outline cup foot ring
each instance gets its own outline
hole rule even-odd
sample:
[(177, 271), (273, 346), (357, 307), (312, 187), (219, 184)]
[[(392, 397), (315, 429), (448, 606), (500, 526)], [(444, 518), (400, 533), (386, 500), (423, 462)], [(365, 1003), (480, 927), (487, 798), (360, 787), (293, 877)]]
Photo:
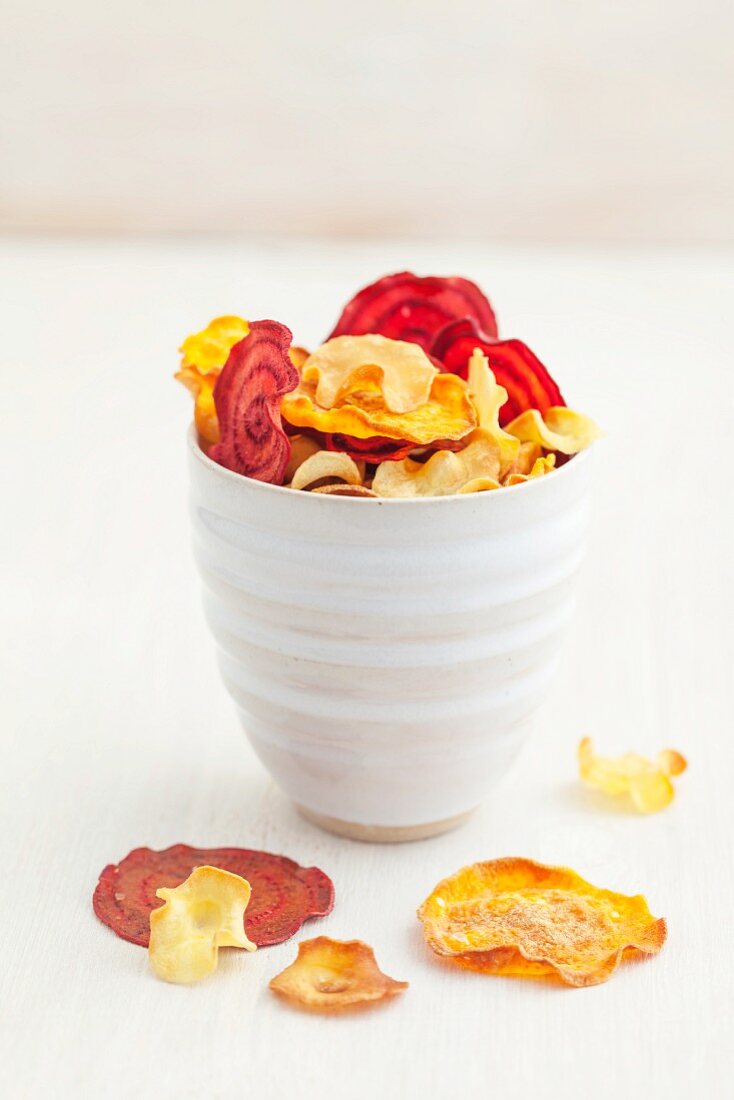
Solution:
[(296, 807), (302, 816), (325, 831), (357, 841), (376, 843), (398, 843), (422, 840), (450, 831), (464, 824), (475, 811), (474, 808), (452, 817), (421, 824), (408, 826), (390, 826), (366, 825), (346, 821), (318, 813), (296, 802)]

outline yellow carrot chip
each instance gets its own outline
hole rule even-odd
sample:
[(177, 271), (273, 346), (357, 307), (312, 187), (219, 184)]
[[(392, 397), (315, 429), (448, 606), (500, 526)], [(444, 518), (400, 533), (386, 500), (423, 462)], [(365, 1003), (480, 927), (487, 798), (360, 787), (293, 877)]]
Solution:
[(197, 431), (207, 445), (219, 442), (220, 437), (218, 421), (213, 394), (214, 385), (219, 372), (202, 375), (195, 367), (181, 367), (174, 377), (183, 383), (194, 397), (194, 417)]
[(203, 331), (187, 336), (180, 349), (182, 355), (181, 366), (175, 377), (189, 389), (195, 401), (195, 423), (200, 436), (207, 445), (219, 442), (220, 435), (213, 395), (214, 386), (232, 346), (244, 338), (249, 332), (248, 322), (236, 316), (224, 316), (214, 319)]
[(297, 960), (271, 980), (270, 988), (293, 1004), (306, 1009), (327, 1010), (348, 1009), (383, 1000), (401, 992), (408, 987), (408, 983), (390, 978), (379, 969), (371, 947), (360, 941), (340, 941), (321, 936), (299, 943)]
[(250, 884), (238, 875), (210, 866), (201, 866), (194, 869), (186, 880), (177, 887), (157, 889), (156, 896), (166, 901), (163, 906), (152, 911), (150, 917), (149, 960), (156, 974), (168, 982), (187, 984), (200, 980), (216, 969), (219, 947), (231, 946), (256, 951), (256, 945), (249, 940), (244, 930), (244, 915), (251, 896)]
[(629, 795), (636, 808), (643, 813), (652, 813), (660, 811), (670, 804), (675, 795), (671, 777), (681, 774), (687, 766), (685, 758), (674, 750), (663, 750), (654, 762), (636, 753), (628, 753), (616, 758), (607, 758), (594, 754), (592, 739), (586, 737), (580, 743), (578, 749), (578, 760), (581, 779), (586, 785), (603, 791), (611, 796)]
[(180, 350), (182, 354), (182, 367), (194, 367), (202, 376), (213, 372), (218, 373), (225, 364), (232, 346), (244, 338), (249, 332), (248, 321), (236, 316), (223, 316), (213, 319), (204, 330), (189, 336), (183, 341)]
[(364, 439), (377, 436), (422, 444), (427, 444), (439, 440), (458, 440), (464, 438), (476, 425), (476, 414), (465, 383), (455, 375), (439, 374), (433, 378), (428, 401), (409, 412), (396, 413), (388, 409), (381, 393), (369, 388), (347, 394), (338, 408), (324, 409), (316, 400), (316, 383), (303, 380), (295, 390), (283, 397), (281, 404), (281, 415), (293, 426)]
[(498, 478), (501, 462), (499, 445), (491, 432), (480, 428), (471, 433), (469, 444), (460, 452), (437, 451), (424, 464), (409, 458), (399, 461), (382, 462), (378, 467), (373, 480), (373, 489), (380, 496), (393, 497), (442, 496), (461, 492), (467, 493), (499, 488)]
[(451, 958), (459, 964), (488, 973), (516, 976), (557, 976), (567, 984), (578, 987), (598, 984), (609, 979), (626, 953), (657, 954), (666, 939), (665, 920), (653, 918), (643, 896), (629, 896), (595, 887), (568, 868), (546, 866), (527, 859), (506, 858), (469, 865), (438, 884), (417, 912), (427, 941), (434, 953)]
[(511, 472), (505, 478), (501, 484), (509, 486), (525, 482), (530, 479), (542, 476), (552, 471), (555, 466), (555, 454), (551, 453), (550, 455), (537, 457), (533, 463), (528, 473)]
[(505, 431), (523, 441), (535, 442), (546, 450), (554, 451), (569, 455), (575, 454), (587, 447), (602, 434), (595, 422), (585, 415), (563, 406), (554, 406), (547, 409), (543, 417), (537, 409), (527, 410), (507, 424)]
[(356, 463), (345, 453), (320, 450), (307, 458), (296, 470), (291, 481), (291, 489), (305, 489), (326, 478), (334, 478), (352, 485), (361, 485), (362, 479), (362, 474)]
[(314, 398), (316, 403), (326, 410), (341, 405), (350, 394), (368, 391), (381, 394), (386, 410), (397, 413), (410, 412), (429, 401), (432, 382), (438, 371), (422, 348), (417, 344), (389, 339), (379, 335), (343, 336), (334, 337), (314, 352), (302, 366), (303, 381), (316, 383)]

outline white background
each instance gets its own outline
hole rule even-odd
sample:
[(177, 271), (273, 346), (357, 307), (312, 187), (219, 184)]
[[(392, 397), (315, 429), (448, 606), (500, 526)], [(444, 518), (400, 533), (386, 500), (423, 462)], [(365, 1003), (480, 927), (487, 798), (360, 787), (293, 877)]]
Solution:
[(270, 4), (259, 0), (65, 0), (3, 0), (0, 44), (0, 225), (20, 229), (209, 231), (334, 236), (403, 236), (498, 241), (734, 242), (734, 143), (732, 139), (734, 8), (729, 0), (512, 0), (372, 0), (368, 5), (334, 0)]
[[(0, 1089), (7, 1097), (407, 1098), (721, 1098), (730, 1096), (732, 851), (732, 637), (731, 370), (732, 265), (729, 258), (703, 253), (578, 253), (377, 244), (365, 248), (299, 245), (17, 242), (0, 250), (3, 556), (2, 816)], [(180, 338), (219, 311), (283, 318), (306, 345), (319, 341), (351, 290), (380, 272), (403, 266), (467, 274), (487, 287), (507, 335), (522, 335), (551, 367), (572, 403), (596, 416), (609, 433), (599, 453), (595, 519), (578, 609), (554, 691), (515, 767), (468, 826), (444, 837), (413, 845), (380, 848), (330, 837), (302, 821), (253, 759), (217, 675), (189, 548), (184, 437), (191, 405), (171, 379)], [(92, 913), (91, 896), (100, 869), (142, 843), (161, 848), (175, 842), (259, 847), (319, 865), (334, 878), (337, 900), (333, 914), (301, 933), (365, 938), (388, 974), (412, 983), (404, 996), (367, 1014), (336, 1019), (306, 1016), (276, 1001), (266, 982), (294, 958), (296, 940), (252, 955), (225, 951), (218, 972), (196, 988), (170, 987), (152, 977), (145, 951), (116, 938)], [(606, 985), (581, 991), (456, 971), (432, 957), (423, 943), (414, 910), (438, 880), (468, 862), (512, 853), (569, 865), (601, 886), (647, 895), (653, 913), (668, 918), (670, 940), (657, 958), (622, 968)], [(575, 776), (575, 746), (589, 732), (608, 753), (679, 748), (691, 761), (672, 807), (643, 819), (583, 790)]]

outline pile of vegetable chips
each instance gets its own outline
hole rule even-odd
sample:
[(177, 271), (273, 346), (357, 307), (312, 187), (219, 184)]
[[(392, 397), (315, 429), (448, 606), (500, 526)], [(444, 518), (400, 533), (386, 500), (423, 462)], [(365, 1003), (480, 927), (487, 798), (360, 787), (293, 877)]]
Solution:
[(347, 305), (327, 341), (312, 353), (293, 345), (290, 329), (274, 320), (249, 321), (233, 316), (220, 317), (182, 343), (182, 364), (177, 376), (193, 394), (199, 443), (215, 462), (252, 479), (324, 495), (407, 498), (475, 493), (517, 485), (548, 474), (600, 435), (594, 421), (568, 408), (557, 385), (539, 359), (520, 340), (499, 340), (494, 310), (478, 286), (462, 277), (419, 277), (407, 272), (385, 277), (360, 291)]

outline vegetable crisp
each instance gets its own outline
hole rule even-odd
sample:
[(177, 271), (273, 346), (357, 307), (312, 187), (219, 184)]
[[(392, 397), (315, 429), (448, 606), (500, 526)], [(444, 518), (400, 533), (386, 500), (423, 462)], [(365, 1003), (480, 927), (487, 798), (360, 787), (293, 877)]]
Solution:
[(546, 476), (598, 438), (600, 431), (591, 419), (567, 407), (558, 385), (534, 353), (521, 340), (499, 340), (494, 311), (479, 287), (460, 277), (421, 277), (405, 272), (385, 277), (358, 292), (345, 308), (329, 339), (312, 353), (293, 345), (289, 328), (273, 320), (251, 321), (224, 315), (184, 341), (178, 377), (195, 397), (194, 417), (200, 446), (216, 463), (252, 479), (323, 495), (412, 498), (494, 491)]

